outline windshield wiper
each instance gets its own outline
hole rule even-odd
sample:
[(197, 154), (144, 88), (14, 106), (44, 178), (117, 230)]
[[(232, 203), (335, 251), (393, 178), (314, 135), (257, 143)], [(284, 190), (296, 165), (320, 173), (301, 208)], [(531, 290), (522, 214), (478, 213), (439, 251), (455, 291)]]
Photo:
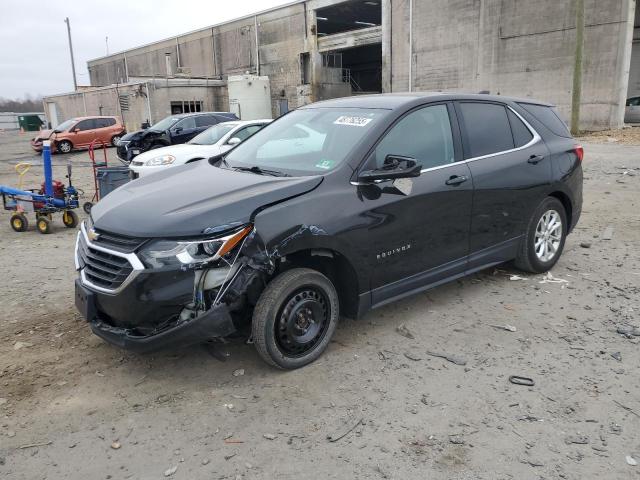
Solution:
[(276, 170), (263, 169), (258, 166), (253, 166), (251, 167), (231, 167), (235, 170), (242, 171), (246, 171), (262, 175), (269, 175), (279, 177), (287, 177), (292, 176), (286, 173)]

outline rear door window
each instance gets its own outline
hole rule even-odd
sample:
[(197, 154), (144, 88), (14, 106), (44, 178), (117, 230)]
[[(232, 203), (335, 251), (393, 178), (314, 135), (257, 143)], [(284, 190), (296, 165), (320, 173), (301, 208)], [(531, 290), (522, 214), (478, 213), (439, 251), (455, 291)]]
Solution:
[(78, 129), (81, 131), (91, 130), (96, 128), (95, 121), (95, 119), (86, 119), (88, 120), (83, 120), (78, 123), (74, 128), (74, 129)]
[(503, 105), (477, 102), (461, 102), (459, 105), (465, 127), (468, 145), (467, 159), (506, 151), (514, 148), (514, 141), (506, 109)]
[(533, 134), (531, 132), (515, 113), (509, 109), (507, 109), (507, 112), (513, 135), (515, 147), (520, 147), (525, 145), (530, 142), (533, 138)]
[(561, 119), (553, 107), (548, 106), (524, 103), (519, 103), (519, 105), (532, 115), (539, 121), (545, 125), (550, 131), (559, 136), (566, 137), (572, 137), (565, 123)]

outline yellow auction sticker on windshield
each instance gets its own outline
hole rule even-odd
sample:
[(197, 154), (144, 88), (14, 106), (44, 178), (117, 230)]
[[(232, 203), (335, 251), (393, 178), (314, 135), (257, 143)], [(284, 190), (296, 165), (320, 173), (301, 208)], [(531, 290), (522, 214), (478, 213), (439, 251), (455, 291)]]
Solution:
[(373, 120), (371, 118), (352, 116), (341, 116), (336, 119), (333, 123), (337, 125), (344, 125), (361, 127), (365, 126)]

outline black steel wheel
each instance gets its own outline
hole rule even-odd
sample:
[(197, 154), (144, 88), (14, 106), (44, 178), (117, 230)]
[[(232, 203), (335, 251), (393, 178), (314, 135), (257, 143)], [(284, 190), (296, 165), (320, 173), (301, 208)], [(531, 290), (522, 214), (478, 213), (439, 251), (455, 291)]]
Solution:
[(268, 363), (278, 368), (289, 369), (299, 368), (317, 359), (326, 348), (337, 326), (339, 315), (339, 301), (335, 288), (329, 279), (317, 271), (304, 268), (298, 268), (283, 272), (271, 281), (260, 297), (254, 310), (252, 326), (253, 341), (261, 357)]
[(63, 224), (68, 228), (74, 228), (78, 225), (79, 221), (78, 215), (74, 212), (70, 210), (65, 210), (67, 211), (64, 211), (62, 216)]
[(14, 231), (19, 232), (23, 232), (27, 230), (28, 226), (28, 222), (27, 218), (24, 214), (20, 213), (16, 213), (11, 216), (10, 221), (11, 226)]

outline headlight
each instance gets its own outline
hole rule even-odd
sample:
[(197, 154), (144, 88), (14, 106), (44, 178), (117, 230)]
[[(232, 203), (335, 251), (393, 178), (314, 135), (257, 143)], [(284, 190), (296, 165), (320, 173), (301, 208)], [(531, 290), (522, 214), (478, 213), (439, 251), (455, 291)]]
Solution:
[(218, 260), (241, 242), (254, 228), (251, 224), (233, 233), (219, 238), (177, 241), (167, 240), (159, 240), (152, 243), (140, 253), (145, 263), (154, 268), (175, 265), (188, 265), (195, 266)]
[(163, 155), (161, 156), (155, 157), (145, 162), (145, 166), (158, 166), (170, 164), (174, 162), (176, 158), (172, 155)]

